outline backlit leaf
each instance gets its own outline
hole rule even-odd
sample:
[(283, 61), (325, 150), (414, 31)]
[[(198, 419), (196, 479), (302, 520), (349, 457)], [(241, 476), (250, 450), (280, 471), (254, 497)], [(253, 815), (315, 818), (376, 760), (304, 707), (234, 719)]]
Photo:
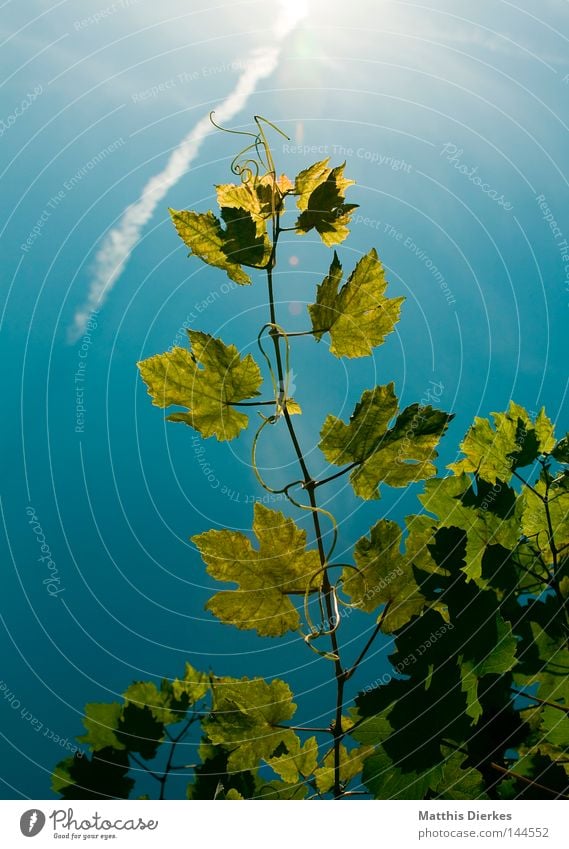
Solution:
[[(218, 218), (210, 211), (203, 213), (197, 213), (185, 210), (181, 211), (169, 210), (179, 236), (190, 250), (191, 255), (197, 256), (207, 264), (224, 270), (230, 279), (241, 285), (247, 285), (251, 283), (251, 278), (242, 268), (237, 261), (226, 253), (226, 235)], [(256, 224), (252, 221), (254, 233)]]
[(448, 466), (458, 475), (464, 472), (475, 472), (486, 481), (493, 484), (498, 480), (508, 482), (515, 469), (532, 464), (539, 454), (550, 452), (555, 446), (552, 424), (542, 409), (534, 423), (525, 409), (516, 404), (512, 401), (506, 413), (492, 413), (494, 428), (489, 419), (476, 417), (460, 447), (466, 458)]
[(167, 416), (169, 421), (182, 422), (196, 429), (205, 437), (216, 436), (219, 441), (233, 440), (248, 424), (248, 416), (231, 405), (259, 395), (259, 388), (262, 382), (260, 370), (250, 354), (240, 358), (237, 348), (233, 345), (226, 346), (221, 340), (204, 333), (189, 330), (191, 350), (175, 347), (165, 353), (151, 357), (138, 363), (141, 375), (146, 384), (154, 405), (163, 408), (173, 405), (185, 407), (188, 411)]
[[(340, 748), (340, 767), (339, 774), (341, 783), (344, 787), (355, 777), (362, 771), (363, 765), (366, 758), (370, 756), (373, 751), (373, 747), (368, 747), (364, 746), (348, 751), (343, 744)], [(334, 753), (331, 749), (323, 759), (323, 765), (315, 771), (316, 786), (320, 792), (327, 792), (331, 790), (334, 784), (335, 777), (334, 762)]]
[(354, 181), (348, 180), (342, 175), (346, 164), (328, 169), (328, 158), (300, 172), (295, 181), (295, 192), (298, 196), (297, 205), (301, 212), (295, 226), (298, 233), (305, 234), (315, 227), (325, 245), (330, 246), (342, 242), (347, 236), (349, 231), (347, 226), (350, 222), (353, 211), (358, 204), (345, 204), (345, 191)]
[(256, 769), (261, 761), (272, 762), (273, 769), (278, 768), (278, 758), (273, 757), (275, 752), (282, 748), (288, 751), (296, 751), (298, 739), (294, 731), (279, 727), (292, 717), (296, 709), (290, 689), (286, 683), (277, 679), (268, 683), (259, 678), (250, 679), (217, 678), (214, 684), (212, 713), (202, 722), (203, 730), (214, 745), (223, 747), (229, 752), (227, 766), (229, 772), (239, 772)]
[(372, 527), (370, 537), (361, 537), (355, 545), (354, 558), (358, 571), (346, 567), (342, 574), (342, 589), (359, 608), (367, 612), (373, 612), (381, 605), (389, 603), (389, 609), (383, 619), (383, 630), (390, 633), (403, 625), (423, 608), (425, 601), (416, 584), (411, 567), (400, 552), (401, 540), (401, 531), (397, 523), (387, 520), (380, 520)]
[(330, 351), (337, 356), (359, 357), (371, 354), (374, 347), (382, 344), (386, 336), (393, 331), (399, 317), (403, 297), (390, 299), (384, 296), (387, 285), (383, 267), (374, 248), (373, 249), (360, 260), (345, 284), (339, 289), (342, 279), (342, 267), (335, 252), (329, 273), (318, 287), (316, 303), (309, 306), (314, 335), (320, 340), (324, 332), (330, 332), (331, 340)]
[(328, 416), (321, 431), (320, 447), (328, 461), (336, 465), (355, 464), (356, 468), (349, 475), (355, 494), (365, 499), (379, 498), (378, 486), (383, 482), (394, 487), (403, 487), (410, 483), (430, 477), (437, 472), (432, 461), (437, 457), (436, 447), (453, 416), (434, 409), (430, 406), (412, 405), (401, 412), (390, 428), (389, 424), (397, 410), (398, 402), (394, 392), (393, 383), (365, 391), (353, 412), (348, 425), (333, 415)]
[(249, 539), (242, 533), (229, 530), (212, 530), (192, 537), (207, 567), (208, 573), (217, 580), (237, 583), (238, 589), (219, 592), (210, 599), (205, 607), (224, 622), (235, 625), (241, 629), (252, 629), (262, 636), (279, 636), (290, 630), (297, 630), (300, 625), (300, 615), (290, 599), (290, 594), (304, 595), (308, 586), (316, 590), (322, 575), (315, 576), (321, 567), (317, 551), (306, 551), (306, 532), (298, 528), (294, 522), (283, 514), (255, 503), (253, 530), (259, 542), (259, 549), (254, 549)]

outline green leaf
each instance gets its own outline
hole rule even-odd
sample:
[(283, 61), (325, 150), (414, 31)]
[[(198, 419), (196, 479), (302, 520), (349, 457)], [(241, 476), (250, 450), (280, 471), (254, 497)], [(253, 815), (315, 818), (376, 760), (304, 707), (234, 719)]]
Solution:
[(209, 678), (206, 674), (198, 672), (192, 665), (186, 662), (185, 667), (185, 673), (183, 679), (176, 678), (172, 683), (172, 691), (175, 699), (180, 700), (185, 696), (188, 698), (189, 704), (194, 704), (205, 696), (209, 690), (210, 686)]
[(223, 249), (229, 260), (253, 266), (261, 267), (265, 265), (270, 257), (272, 247), (266, 234), (258, 236), (256, 224), (251, 215), (243, 210), (228, 208), (224, 208), (221, 212), (223, 220), (226, 225), (226, 230), (224, 234), (224, 245)]
[(199, 755), (203, 762), (195, 767), (195, 780), (187, 786), (186, 795), (188, 799), (212, 800), (217, 799), (224, 792), (228, 792), (233, 789), (245, 798), (252, 798), (255, 788), (255, 776), (249, 771), (228, 773), (227, 760), (228, 754), (223, 748), (204, 741), (199, 748)]
[(236, 789), (232, 788), (227, 792), (227, 793), (225, 797), (226, 800), (244, 800), (244, 798)]
[[(364, 746), (350, 750), (349, 752), (343, 744), (340, 748), (340, 782), (345, 787), (354, 778), (361, 773), (365, 759), (370, 756), (373, 751), (373, 747), (369, 746)], [(324, 758), (322, 767), (316, 769), (315, 774), (316, 786), (320, 792), (327, 792), (331, 790), (334, 784), (335, 776), (334, 765), (335, 761), (334, 756), (334, 751), (330, 750)]]
[(163, 724), (174, 724), (181, 721), (185, 717), (189, 703), (189, 699), (185, 693), (180, 693), (181, 699), (175, 696), (172, 685), (166, 679), (159, 690), (153, 682), (134, 682), (124, 693), (125, 700), (140, 708), (147, 707), (157, 721)]
[[(467, 534), (467, 544), (464, 571), (467, 576), (485, 587), (489, 579), (482, 579), (483, 559), (485, 554), (490, 546), (499, 545), (508, 550), (513, 550), (516, 546), (519, 536), (519, 522), (512, 510), (493, 512), (503, 496), (512, 507), (515, 502), (515, 493), (498, 480), (490, 492), (479, 486), (479, 506), (466, 506), (473, 503), (470, 477), (465, 474), (427, 481), (425, 485), (425, 491), (419, 498), (425, 509), (439, 517), (439, 527), (454, 527), (464, 530)], [(507, 497), (507, 491), (513, 495), (513, 503)]]
[(441, 782), (443, 775), (443, 766), (438, 764), (423, 770), (404, 771), (398, 768), (384, 750), (380, 748), (377, 752), (367, 759), (363, 772), (363, 782), (376, 799), (407, 799), (411, 800), (422, 799), (429, 790), (433, 789)]
[[(178, 211), (171, 209), (169, 211), (177, 231), (182, 240), (190, 249), (190, 254), (199, 257), (207, 264), (224, 270), (230, 279), (241, 285), (247, 285), (251, 284), (251, 278), (227, 252), (227, 235), (221, 226), (219, 219), (210, 210), (206, 213), (197, 213), (190, 211)], [(257, 229), (253, 220), (253, 233)]]
[(379, 498), (378, 486), (383, 482), (394, 487), (401, 487), (429, 477), (437, 473), (432, 461), (437, 457), (436, 447), (453, 416), (426, 406), (413, 404), (401, 412), (392, 427), (387, 426), (397, 411), (398, 402), (394, 392), (394, 384), (390, 384), (365, 391), (352, 414), (348, 425), (333, 415), (328, 416), (322, 428), (320, 446), (327, 460), (335, 465), (353, 464), (358, 466), (351, 473), (350, 478), (355, 494), (365, 499)]
[(189, 412), (167, 415), (168, 420), (185, 423), (200, 432), (204, 438), (215, 435), (218, 441), (228, 441), (237, 437), (241, 431), (248, 426), (248, 416), (230, 405), (258, 396), (262, 378), (259, 368), (250, 354), (240, 358), (237, 348), (233, 345), (226, 346), (222, 340), (197, 331), (188, 331), (192, 350), (176, 347), (160, 355), (156, 355), (138, 363), (141, 375), (147, 386), (154, 405), (163, 408), (173, 405), (185, 407)]
[(300, 615), (289, 597), (290, 593), (304, 595), (307, 588), (316, 589), (321, 581), (320, 562), (317, 551), (306, 551), (306, 531), (298, 529), (293, 520), (256, 502), (254, 509), (253, 530), (259, 542), (259, 548), (254, 550), (249, 539), (243, 533), (227, 530), (211, 530), (192, 538), (206, 564), (208, 573), (217, 580), (236, 583), (239, 589), (217, 592), (205, 607), (224, 622), (245, 630), (252, 629), (262, 636), (279, 636), (290, 630), (297, 630), (300, 625)]
[(65, 800), (83, 800), (128, 799), (135, 782), (127, 776), (129, 765), (127, 752), (117, 751), (116, 747), (108, 747), (95, 752), (91, 758), (78, 754), (59, 763), (56, 767), (52, 777), (52, 789)]
[(478, 699), (478, 682), (485, 675), (494, 674), (499, 675), (509, 671), (516, 665), (516, 659), (517, 641), (512, 632), (510, 623), (505, 621), (501, 616), (496, 616), (497, 631), (495, 647), (482, 659), (476, 662), (459, 659), (461, 666), (462, 688), (466, 695), (467, 701), (466, 714), (472, 718), (475, 725), (483, 713), (483, 708)]
[(295, 225), (298, 233), (305, 234), (315, 227), (325, 245), (330, 246), (343, 242), (349, 233), (348, 227), (353, 211), (358, 205), (345, 203), (345, 190), (355, 182), (348, 180), (342, 175), (346, 164), (333, 168), (328, 168), (328, 158), (300, 172), (295, 181), (295, 192), (298, 196), (297, 205), (301, 213)]
[(486, 481), (493, 484), (498, 480), (508, 482), (516, 469), (533, 463), (539, 455), (550, 452), (555, 445), (553, 426), (542, 408), (533, 424), (527, 411), (512, 401), (506, 413), (492, 413), (494, 429), (489, 419), (476, 417), (460, 447), (466, 458), (447, 466), (457, 474), (475, 472)]
[(77, 738), (78, 742), (87, 744), (95, 751), (109, 747), (120, 749), (126, 748), (119, 741), (115, 733), (119, 727), (119, 722), (123, 709), (121, 703), (88, 703), (85, 707), (85, 715), (83, 719), (83, 723), (87, 730), (86, 734)]
[(353, 603), (366, 612), (371, 613), (381, 605), (389, 603), (389, 609), (383, 619), (383, 631), (391, 632), (401, 627), (424, 608), (425, 600), (419, 591), (410, 566), (400, 552), (401, 540), (401, 531), (397, 523), (387, 520), (379, 520), (371, 530), (370, 538), (361, 537), (355, 545), (354, 558), (358, 571), (348, 568), (344, 569), (342, 575), (342, 587)]
[(305, 778), (313, 774), (317, 766), (318, 758), (318, 745), (316, 737), (311, 737), (301, 746), (299, 738), (297, 738), (292, 747), (288, 749), (277, 757), (270, 758), (268, 763), (281, 777), (284, 781), (290, 784), (296, 783), (299, 779), (299, 775)]
[(301, 800), (305, 798), (307, 794), (307, 787), (301, 783), (293, 785), (274, 780), (276, 781), (267, 782), (260, 785), (255, 794), (254, 798), (260, 800)]
[(225, 184), (216, 186), (217, 199), (220, 207), (241, 209), (249, 212), (255, 224), (257, 236), (261, 236), (266, 233), (267, 223), (272, 217), (273, 210), (282, 214), (284, 210), (284, 194), (293, 189), (293, 185), (284, 174), (275, 182), (272, 175), (268, 174), (260, 178), (252, 178), (241, 184)]
[[(547, 492), (547, 484), (541, 480), (534, 485), (535, 492), (526, 487), (520, 497), (522, 505), (522, 519), (521, 523), (523, 534), (529, 539), (533, 549), (539, 552), (542, 560), (548, 565), (552, 564), (554, 560), (550, 545), (550, 531), (543, 499)], [(555, 547), (559, 551), (569, 544), (569, 491), (555, 488), (550, 490), (548, 504)]]
[(149, 760), (155, 757), (158, 746), (164, 739), (164, 723), (156, 719), (151, 709), (146, 706), (140, 707), (130, 701), (123, 708), (118, 724), (117, 737), (128, 751), (138, 753), (145, 759)]
[[(202, 723), (203, 730), (214, 745), (224, 747), (229, 753), (227, 763), (228, 772), (240, 772), (257, 769), (260, 761), (271, 762), (274, 769), (278, 769), (278, 759), (274, 753), (283, 747), (289, 752), (297, 749), (298, 738), (294, 731), (278, 727), (290, 719), (296, 710), (290, 689), (285, 682), (275, 679), (269, 683), (259, 678), (247, 679), (216, 678), (213, 687), (213, 703), (212, 712)], [(288, 765), (283, 765), (286, 774)]]
[(399, 318), (403, 297), (391, 299), (384, 296), (387, 285), (384, 270), (376, 251), (372, 250), (360, 260), (346, 283), (338, 290), (342, 280), (342, 267), (335, 251), (329, 273), (318, 287), (316, 303), (308, 307), (312, 321), (313, 333), (320, 340), (324, 332), (330, 332), (331, 340), (330, 351), (337, 356), (358, 357), (370, 355), (374, 347), (382, 344), (386, 336), (392, 332)]
[(488, 798), (485, 787), (483, 777), (480, 771), (469, 766), (467, 757), (456, 751), (446, 760), (444, 767), (443, 780), (435, 787), (436, 799), (470, 801)]
[(552, 450), (552, 455), (558, 462), (563, 463), (569, 463), (569, 434), (568, 434), (560, 440), (555, 446)]

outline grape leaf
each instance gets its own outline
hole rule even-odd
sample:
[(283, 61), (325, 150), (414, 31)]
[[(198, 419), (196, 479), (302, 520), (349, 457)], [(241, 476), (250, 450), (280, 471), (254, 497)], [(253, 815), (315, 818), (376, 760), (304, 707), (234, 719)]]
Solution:
[(334, 168), (328, 168), (328, 158), (300, 172), (295, 181), (295, 192), (298, 196), (297, 205), (301, 213), (295, 225), (297, 232), (304, 234), (315, 228), (324, 243), (328, 246), (342, 242), (349, 233), (348, 227), (353, 211), (358, 205), (345, 203), (345, 190), (355, 182), (347, 179), (343, 175), (345, 163)]
[(194, 704), (205, 696), (209, 689), (209, 678), (206, 674), (198, 672), (190, 663), (186, 662), (185, 667), (185, 673), (183, 679), (175, 678), (172, 683), (172, 692), (175, 699), (181, 700), (184, 696), (188, 698), (189, 704)]
[(306, 551), (306, 532), (298, 528), (294, 522), (283, 514), (255, 503), (253, 530), (259, 542), (259, 548), (254, 550), (249, 539), (243, 533), (227, 530), (212, 530), (192, 537), (206, 565), (208, 573), (217, 580), (237, 583), (238, 589), (219, 592), (210, 599), (205, 607), (225, 623), (232, 624), (243, 630), (252, 629), (262, 636), (279, 636), (290, 630), (297, 630), (301, 624), (299, 614), (288, 594), (304, 594), (307, 588), (316, 589), (321, 579), (319, 555), (317, 551)]
[(153, 682), (135, 682), (131, 684), (124, 694), (125, 701), (133, 703), (137, 707), (147, 707), (157, 721), (163, 724), (174, 724), (181, 721), (186, 715), (190, 700), (186, 691), (178, 690), (179, 695), (176, 695), (172, 684), (164, 679), (159, 690)]
[(293, 785), (274, 780), (276, 781), (266, 782), (260, 785), (255, 794), (254, 798), (260, 800), (300, 800), (305, 798), (307, 794), (307, 787), (301, 783)]
[(462, 753), (456, 752), (446, 759), (444, 766), (443, 780), (435, 787), (436, 799), (471, 801), (488, 798), (485, 787), (483, 777), (480, 771), (469, 766), (468, 761)]
[(83, 719), (83, 723), (88, 732), (84, 735), (77, 738), (78, 742), (87, 744), (94, 751), (110, 747), (117, 749), (122, 749), (126, 748), (118, 739), (115, 733), (118, 729), (123, 707), (117, 702), (111, 703), (88, 703), (85, 707), (85, 715)]
[(496, 645), (483, 659), (477, 662), (467, 661), (459, 656), (459, 663), (461, 667), (462, 687), (467, 699), (466, 714), (472, 718), (475, 725), (483, 713), (483, 708), (478, 699), (478, 687), (479, 679), (488, 674), (502, 674), (512, 669), (516, 662), (517, 641), (512, 632), (510, 623), (505, 621), (501, 616), (496, 616), (496, 622), (497, 626)]
[(225, 798), (227, 800), (244, 800), (244, 798), (236, 789), (232, 788), (226, 793)]
[(342, 575), (342, 587), (353, 603), (366, 612), (371, 613), (380, 605), (390, 603), (387, 612), (382, 618), (382, 627), (385, 632), (390, 632), (401, 627), (424, 608), (425, 600), (419, 591), (410, 566), (400, 551), (402, 533), (398, 525), (394, 522), (387, 520), (380, 520), (372, 527), (370, 537), (361, 537), (355, 545), (354, 558), (359, 571), (348, 568), (344, 569)]
[(226, 228), (224, 235), (224, 252), (231, 262), (237, 262), (257, 267), (263, 267), (270, 257), (272, 246), (266, 234), (257, 235), (257, 225), (249, 213), (239, 209), (225, 208), (220, 211)]
[[(543, 480), (538, 480), (532, 490), (525, 486), (520, 498), (522, 505), (522, 516), (521, 525), (523, 533), (530, 541), (533, 549), (537, 550), (545, 563), (551, 565), (554, 559), (549, 542), (550, 538), (550, 530), (543, 499), (547, 492), (547, 486)], [(548, 504), (554, 543), (558, 551), (562, 549), (569, 544), (569, 490), (550, 489)]]
[(301, 746), (299, 738), (295, 740), (293, 747), (277, 757), (272, 757), (268, 762), (271, 767), (278, 773), (285, 782), (292, 784), (298, 781), (299, 775), (305, 778), (313, 774), (317, 766), (318, 758), (318, 745), (315, 737), (311, 737)]
[(555, 441), (552, 424), (542, 408), (533, 424), (527, 411), (512, 401), (506, 413), (492, 413), (494, 429), (489, 419), (476, 417), (460, 447), (466, 458), (447, 466), (458, 475), (464, 472), (475, 472), (486, 481), (493, 484), (498, 480), (508, 482), (516, 469), (533, 463), (540, 454), (551, 452), (555, 445)]
[(188, 799), (213, 800), (219, 798), (219, 794), (224, 791), (228, 792), (233, 788), (245, 798), (251, 798), (255, 790), (255, 778), (252, 772), (233, 772), (229, 775), (227, 763), (228, 754), (221, 746), (215, 746), (203, 740), (199, 748), (199, 755), (202, 762), (195, 767), (195, 780), (187, 786), (186, 795)]
[[(282, 746), (288, 751), (296, 751), (298, 739), (293, 730), (278, 727), (291, 718), (296, 709), (290, 689), (285, 682), (275, 679), (269, 683), (260, 678), (246, 679), (216, 678), (213, 687), (213, 704), (211, 713), (202, 723), (203, 730), (214, 745), (224, 747), (229, 753), (227, 764), (228, 772), (239, 772), (256, 769), (261, 761), (271, 762), (273, 769), (277, 770), (279, 758), (273, 755)], [(285, 774), (290, 766), (283, 763)]]
[(138, 363), (141, 375), (147, 386), (154, 405), (163, 408), (173, 405), (186, 407), (189, 412), (169, 414), (166, 418), (171, 421), (182, 422), (198, 430), (204, 438), (215, 435), (220, 442), (235, 439), (248, 424), (248, 416), (230, 405), (257, 396), (262, 380), (259, 368), (249, 353), (242, 359), (234, 345), (226, 346), (221, 340), (204, 333), (190, 330), (189, 334), (192, 350), (176, 347), (160, 355), (156, 355)]
[(221, 208), (236, 208), (249, 212), (256, 226), (256, 234), (261, 237), (267, 230), (267, 221), (271, 218), (273, 211), (281, 213), (284, 211), (284, 194), (293, 189), (293, 184), (284, 174), (274, 182), (272, 175), (268, 174), (260, 178), (252, 178), (240, 184), (225, 184), (216, 186), (217, 199)]
[[(370, 756), (373, 751), (373, 747), (369, 746), (364, 746), (353, 749), (349, 752), (343, 744), (340, 748), (340, 781), (344, 787), (355, 777), (361, 772), (365, 759)], [(323, 765), (315, 770), (315, 776), (316, 786), (320, 792), (327, 792), (332, 789), (335, 780), (334, 759), (334, 753), (331, 749), (323, 759)]]
[(329, 332), (331, 337), (330, 351), (337, 356), (358, 357), (370, 355), (374, 347), (382, 344), (386, 336), (394, 330), (395, 325), (399, 319), (402, 297), (390, 299), (384, 296), (387, 285), (383, 268), (376, 251), (372, 250), (360, 260), (346, 282), (338, 292), (342, 279), (342, 267), (335, 251), (328, 275), (318, 287), (316, 303), (308, 307), (315, 337), (320, 340), (324, 332)]
[(560, 440), (555, 446), (552, 450), (552, 455), (558, 462), (567, 464), (569, 461), (569, 434), (568, 434)]
[(116, 735), (119, 740), (129, 752), (139, 753), (145, 759), (151, 759), (155, 757), (158, 746), (164, 739), (164, 723), (156, 719), (152, 710), (147, 706), (141, 707), (132, 702), (128, 702), (122, 709), (118, 724)]
[(453, 416), (427, 406), (413, 404), (401, 412), (392, 427), (387, 426), (397, 411), (398, 402), (394, 392), (394, 384), (390, 384), (365, 391), (352, 414), (348, 425), (333, 415), (328, 416), (321, 431), (320, 447), (328, 461), (336, 465), (353, 464), (357, 467), (349, 475), (355, 494), (365, 499), (375, 499), (380, 497), (378, 487), (383, 482), (394, 487), (403, 487), (410, 483), (430, 477), (437, 472), (433, 462), (437, 455), (435, 448)]
[(52, 776), (52, 789), (64, 799), (87, 800), (128, 799), (135, 782), (127, 776), (129, 765), (127, 752), (117, 751), (116, 747), (107, 747), (94, 752), (92, 758), (78, 754), (59, 763), (56, 767)]
[[(234, 259), (230, 258), (226, 251), (226, 242), (227, 236), (218, 218), (210, 210), (206, 213), (197, 213), (185, 210), (181, 211), (170, 209), (169, 211), (179, 236), (190, 250), (190, 254), (199, 257), (207, 264), (224, 270), (230, 279), (241, 285), (251, 285), (251, 278)], [(256, 231), (255, 222), (252, 221), (254, 233)]]
[[(476, 504), (471, 495), (472, 490), (470, 478), (464, 473), (459, 476), (451, 476), (441, 479), (426, 481), (424, 493), (418, 496), (425, 509), (438, 517), (440, 527), (454, 527), (464, 530), (467, 534), (467, 544), (464, 571), (469, 578), (478, 582), (480, 586), (485, 586), (489, 581), (482, 578), (482, 568), (483, 558), (490, 545), (500, 545), (509, 550), (513, 550), (516, 546), (519, 536), (519, 521), (510, 508), (505, 511), (500, 510), (500, 499), (506, 499), (510, 505), (515, 505), (515, 493), (499, 480), (488, 494), (482, 481), (479, 490), (478, 507), (466, 505)], [(510, 493), (513, 497), (513, 501), (507, 499)]]

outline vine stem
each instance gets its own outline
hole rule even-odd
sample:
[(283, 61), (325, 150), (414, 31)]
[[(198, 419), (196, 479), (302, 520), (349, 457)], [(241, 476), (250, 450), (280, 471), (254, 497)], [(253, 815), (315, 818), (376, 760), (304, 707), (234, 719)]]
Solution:
[[(334, 619), (333, 606), (333, 590), (328, 576), (326, 558), (322, 536), (322, 532), (312, 477), (309, 471), (290, 416), (285, 402), (283, 409), (284, 418), (289, 434), (304, 480), (304, 487), (308, 493), (319, 557), (323, 571), (322, 587), (328, 619), (331, 623)], [(340, 774), (340, 765), (342, 730), (342, 718), (346, 673), (342, 665), (336, 633), (333, 628), (330, 634), (332, 653), (335, 657), (334, 670), (336, 685), (336, 697), (335, 720), (333, 727), (334, 761), (334, 774), (333, 795), (337, 800), (342, 794)], [(280, 334), (275, 327), (277, 325), (273, 281), (273, 269), (276, 263), (276, 251), (280, 229), (278, 211), (274, 211), (273, 220), (273, 245), (270, 258), (266, 269), (271, 329), (269, 333), (273, 343), (277, 368), (277, 377), (279, 385), (279, 392), (285, 394), (285, 379), (280, 344)]]
[(569, 707), (551, 701), (545, 700), (533, 695), (524, 692), (514, 688), (513, 687), (512, 692), (518, 696), (533, 701), (542, 705), (548, 706), (569, 714)]
[(185, 724), (179, 734), (174, 737), (173, 738), (165, 728), (166, 733), (171, 743), (171, 747), (164, 773), (159, 779), (161, 785), (159, 799), (163, 801), (165, 794), (165, 788), (168, 777), (173, 768), (172, 763), (176, 748), (178, 744), (185, 735), (191, 726), (197, 719), (197, 715), (192, 715)]
[(326, 478), (314, 481), (311, 485), (315, 488), (319, 487), (332, 481), (348, 473), (358, 466), (361, 465), (361, 461), (355, 461), (350, 464), (341, 470)]
[(385, 606), (375, 627), (370, 637), (353, 665), (346, 671), (345, 676), (346, 680), (349, 680), (354, 674), (380, 632), (388, 611), (391, 605), (391, 600)]

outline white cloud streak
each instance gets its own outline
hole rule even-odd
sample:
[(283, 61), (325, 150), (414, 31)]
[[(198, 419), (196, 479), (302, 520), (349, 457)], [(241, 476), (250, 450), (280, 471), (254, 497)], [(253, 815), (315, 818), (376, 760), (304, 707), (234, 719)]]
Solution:
[[(209, 115), (204, 115), (171, 154), (164, 169), (149, 180), (144, 187), (139, 198), (125, 210), (117, 225), (105, 236), (102, 244), (96, 254), (87, 298), (75, 314), (69, 333), (70, 342), (76, 341), (83, 333), (92, 311), (100, 309), (121, 275), (132, 251), (139, 240), (141, 232), (169, 191), (187, 171), (196, 158), (204, 140), (211, 129)], [(281, 11), (274, 27), (274, 41), (272, 45), (254, 50), (234, 88), (226, 98), (215, 110), (216, 121), (222, 123), (232, 120), (244, 107), (260, 81), (275, 71), (285, 39), (307, 15), (307, 4), (302, 0), (280, 0)]]

